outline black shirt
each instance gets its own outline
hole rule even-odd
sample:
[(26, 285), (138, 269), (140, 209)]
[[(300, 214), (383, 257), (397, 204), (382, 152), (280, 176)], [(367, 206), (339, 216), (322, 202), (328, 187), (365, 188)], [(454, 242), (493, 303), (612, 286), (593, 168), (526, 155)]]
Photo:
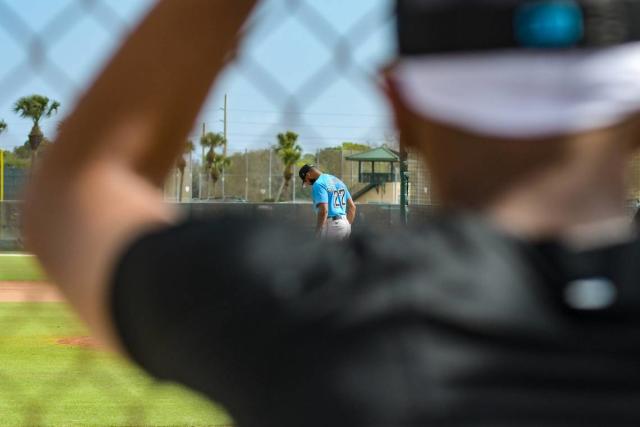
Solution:
[(130, 246), (116, 269), (113, 292), (113, 312), (120, 335), (134, 360), (156, 377), (180, 382), (224, 405), (241, 427), (420, 426), (557, 426), (561, 425), (636, 426), (640, 424), (640, 297), (637, 285), (640, 244), (633, 242), (578, 254), (554, 243), (526, 244), (503, 235), (480, 221), (467, 218), (438, 219), (423, 228), (398, 231), (386, 235), (367, 232), (344, 242), (317, 242), (279, 225), (224, 217), (210, 222), (191, 222), (147, 234)]

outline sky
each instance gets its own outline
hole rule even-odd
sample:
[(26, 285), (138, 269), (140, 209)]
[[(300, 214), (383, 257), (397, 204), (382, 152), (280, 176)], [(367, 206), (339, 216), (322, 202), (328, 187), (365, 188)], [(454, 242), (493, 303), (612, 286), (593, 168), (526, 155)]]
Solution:
[[(297, 132), (304, 151), (309, 153), (347, 141), (380, 145), (393, 139), (390, 114), (376, 86), (377, 70), (394, 56), (393, 25), (389, 19), (393, 0), (263, 0), (255, 13), (238, 59), (223, 72), (212, 90), (190, 135), (197, 142), (204, 122), (207, 131), (223, 132), (223, 101), (226, 93), (229, 151), (234, 152), (266, 148), (276, 143), (276, 133), (291, 130)], [(126, 35), (153, 5), (155, 0), (0, 0), (0, 116), (9, 126), (8, 132), (0, 135), (0, 148), (7, 150), (25, 142), (32, 123), (12, 113), (12, 106), (19, 97), (36, 93), (58, 100), (62, 106), (58, 114), (41, 125), (47, 137), (53, 138), (59, 121), (72, 111), (77, 98), (87, 88)]]

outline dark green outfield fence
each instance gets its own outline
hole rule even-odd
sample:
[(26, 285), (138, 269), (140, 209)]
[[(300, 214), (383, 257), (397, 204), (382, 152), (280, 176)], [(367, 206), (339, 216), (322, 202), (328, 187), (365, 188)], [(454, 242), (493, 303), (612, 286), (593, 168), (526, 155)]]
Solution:
[(29, 170), (24, 168), (17, 168), (5, 165), (4, 170), (4, 200), (13, 201), (22, 199), (22, 191), (27, 181), (29, 174)]
[[(311, 204), (276, 204), (254, 203), (191, 203), (189, 204), (181, 204), (182, 209), (192, 218), (198, 219), (227, 214), (240, 215), (249, 218), (262, 219), (266, 218), (289, 224), (293, 227), (303, 230), (313, 230), (315, 223), (315, 215)], [(384, 229), (391, 229), (402, 226), (401, 210), (399, 205), (372, 204), (357, 204), (357, 217), (354, 227), (362, 227)], [(410, 211), (410, 222), (419, 222), (427, 216), (430, 210), (430, 206), (411, 206)]]
[[(181, 203), (179, 208), (189, 217), (195, 219), (204, 219), (224, 215), (236, 215), (252, 219), (268, 219), (290, 225), (294, 229), (312, 234), (315, 223), (315, 218), (311, 204), (277, 204), (255, 203)], [(358, 204), (357, 209), (357, 218), (353, 229), (364, 228), (392, 231), (396, 227), (401, 227), (403, 223), (399, 205)], [(21, 218), (20, 210), (22, 203), (17, 201), (0, 202), (0, 250), (22, 250), (22, 239), (20, 230)], [(425, 205), (415, 205), (409, 207), (409, 224), (418, 224), (428, 217), (432, 207)]]
[(22, 243), (21, 235), (20, 231), (21, 217), (20, 211), (22, 202), (10, 201), (8, 202), (0, 202), (0, 251), (5, 250), (16, 250), (21, 249)]

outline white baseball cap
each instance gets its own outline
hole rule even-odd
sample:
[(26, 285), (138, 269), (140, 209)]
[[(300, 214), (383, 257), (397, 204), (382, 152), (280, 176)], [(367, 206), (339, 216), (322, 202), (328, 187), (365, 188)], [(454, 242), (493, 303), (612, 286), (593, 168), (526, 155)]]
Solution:
[(640, 110), (640, 1), (616, 0), (396, 0), (399, 60), (390, 77), (399, 94), (410, 109), (417, 113), (447, 124), (477, 133), (506, 138), (534, 138), (586, 131), (615, 124)]
[(581, 49), (562, 51), (537, 51), (515, 50), (488, 52), (427, 55), (402, 58), (392, 72), (391, 77), (407, 107), (416, 113), (453, 126), (477, 133), (506, 138), (533, 138), (587, 131), (615, 124), (640, 110), (640, 41), (612, 47), (599, 49)]

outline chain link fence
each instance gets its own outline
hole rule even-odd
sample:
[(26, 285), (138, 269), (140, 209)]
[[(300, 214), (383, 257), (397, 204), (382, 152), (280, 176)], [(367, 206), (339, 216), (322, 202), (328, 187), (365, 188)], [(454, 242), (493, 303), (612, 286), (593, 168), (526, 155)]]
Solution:
[[(283, 182), (284, 166), (275, 149), (278, 133), (295, 132), (303, 154), (297, 165), (312, 163), (344, 180), (361, 205), (359, 222), (382, 230), (401, 224), (398, 161), (359, 161), (356, 157), (384, 147), (399, 155), (399, 145), (386, 105), (378, 89), (377, 69), (393, 56), (392, 0), (317, 1), (313, 0), (264, 0), (258, 8), (242, 51), (221, 77), (190, 137), (195, 147), (168, 177), (164, 188), (167, 202), (181, 202), (191, 216), (208, 216), (227, 210), (253, 216), (287, 218), (294, 226), (309, 227), (312, 222), (309, 190), (301, 189), (299, 181)], [(0, 303), (0, 426), (119, 425), (229, 425), (233, 423), (223, 410), (180, 388), (156, 383), (128, 363), (101, 350), (47, 282), (34, 259), (21, 251), (20, 218), (22, 191), (30, 176), (29, 168), (53, 141), (60, 123), (116, 47), (153, 4), (153, 0), (0, 0), (0, 148), (2, 155), (0, 182)], [(34, 126), (32, 119), (19, 117), (13, 110), (19, 98), (39, 94), (61, 103), (58, 113)], [(410, 199), (415, 217), (425, 216), (430, 201), (428, 177), (414, 156), (410, 155)], [(230, 162), (214, 180), (199, 141), (208, 131), (226, 136), (224, 151)]]
[[(230, 164), (222, 171), (218, 180), (213, 181), (206, 172), (202, 172), (201, 163), (192, 156), (187, 156), (184, 174), (177, 168), (172, 172), (165, 183), (165, 200), (174, 202), (213, 201), (235, 201), (256, 203), (283, 202), (311, 202), (311, 193), (309, 188), (302, 188), (298, 180), (293, 181), (281, 192), (284, 182), (284, 166), (273, 147), (264, 149), (240, 152), (229, 156)], [(347, 185), (352, 194), (357, 194), (367, 187), (371, 178), (368, 174), (371, 170), (371, 162), (360, 165), (358, 161), (350, 159), (355, 155), (366, 153), (366, 150), (353, 150), (338, 148), (321, 149), (307, 157), (307, 162), (312, 163), (323, 171), (338, 177)], [(388, 174), (388, 187), (393, 188), (399, 181), (399, 161), (395, 160), (393, 168), (386, 162), (375, 162), (376, 173)], [(378, 191), (376, 198), (369, 194), (358, 202), (378, 203), (399, 204), (399, 194), (388, 194)]]
[[(284, 182), (285, 167), (276, 150), (278, 133), (295, 132), (303, 153), (296, 167), (309, 162), (344, 180), (359, 204), (359, 223), (384, 231), (400, 224), (400, 145), (388, 109), (380, 92), (377, 70), (394, 56), (392, 0), (264, 0), (258, 8), (241, 52), (222, 75), (189, 138), (194, 144), (194, 150), (184, 155), (183, 167), (177, 165), (167, 178), (164, 190), (167, 203), (180, 202), (189, 216), (202, 217), (230, 211), (252, 217), (274, 217), (303, 229), (312, 227), (309, 189), (302, 189), (298, 180)], [(20, 217), (22, 190), (30, 176), (29, 168), (54, 140), (58, 126), (115, 48), (155, 2), (148, 0), (0, 0), (0, 147), (1, 152), (0, 203), (0, 426), (45, 426), (232, 425), (232, 421), (223, 410), (193, 394), (172, 385), (158, 384), (128, 363), (101, 350), (64, 303), (64, 299), (51, 288), (33, 258), (21, 252)], [(416, 153), (408, 152), (408, 198), (410, 223), (426, 217), (434, 200), (428, 171)], [(28, 118), (20, 118), (13, 110), (18, 98), (37, 94), (61, 101), (59, 112), (36, 128)], [(223, 136), (227, 144), (216, 154), (228, 157), (228, 164), (216, 175), (207, 164), (207, 150), (199, 145), (201, 138), (209, 132)], [(640, 199), (640, 158), (634, 158), (630, 201)]]

